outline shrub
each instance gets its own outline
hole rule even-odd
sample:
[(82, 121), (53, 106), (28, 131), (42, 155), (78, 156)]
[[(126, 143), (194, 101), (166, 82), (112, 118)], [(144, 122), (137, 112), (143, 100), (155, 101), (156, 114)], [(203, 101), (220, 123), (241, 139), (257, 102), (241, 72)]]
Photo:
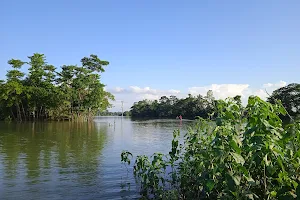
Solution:
[[(144, 198), (165, 199), (293, 199), (300, 198), (300, 133), (299, 124), (295, 122), (284, 126), (279, 116), (288, 114), (280, 103), (273, 105), (254, 96), (248, 98), (248, 105), (244, 109), (231, 98), (217, 101), (216, 120), (212, 121), (199, 118), (195, 126), (190, 128), (184, 137), (183, 143), (179, 144), (179, 130), (174, 131), (171, 151), (166, 155), (157, 152), (150, 157), (144, 156), (137, 156), (134, 165), (134, 174), (139, 184), (141, 194)], [(130, 165), (130, 152), (124, 150), (121, 155), (122, 163)]]

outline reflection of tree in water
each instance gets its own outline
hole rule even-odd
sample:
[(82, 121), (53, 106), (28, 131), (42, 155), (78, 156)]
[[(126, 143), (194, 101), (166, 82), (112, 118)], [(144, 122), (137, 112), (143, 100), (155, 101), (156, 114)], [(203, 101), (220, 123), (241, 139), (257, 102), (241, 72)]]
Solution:
[[(103, 146), (106, 135), (105, 127), (98, 128), (95, 123), (48, 122), (50, 123), (33, 123), (11, 124), (0, 124), (0, 152), (4, 158), (3, 167), (4, 174), (6, 174), (6, 178), (11, 179), (15, 178), (18, 174), (18, 168), (26, 168), (26, 177), (33, 181), (42, 176), (51, 175), (53, 179), (53, 168), (59, 168), (57, 176), (67, 178), (67, 175), (73, 174), (69, 178), (75, 179), (81, 183), (89, 183), (97, 177), (98, 157)], [(18, 166), (24, 161), (25, 166)]]
[(1, 128), (1, 132), (4, 134), (0, 134), (0, 149), (1, 157), (3, 157), (3, 162), (2, 164), (5, 168), (0, 170), (5, 173), (2, 173), (8, 178), (15, 178), (17, 174), (17, 168), (20, 154), (22, 150), (20, 143), (20, 139), (17, 135), (13, 134), (9, 130), (9, 129), (14, 127), (9, 125), (9, 128), (5, 126), (0, 126)]
[[(143, 121), (138, 123), (134, 123), (134, 127), (138, 129), (148, 130), (152, 130), (150, 131), (148, 131), (148, 134), (151, 134), (154, 128), (159, 130), (164, 129), (164, 130), (173, 132), (174, 130), (179, 128), (183, 130), (185, 130), (195, 122), (191, 120), (187, 121), (163, 119), (159, 119), (157, 120), (153, 120)], [(146, 133), (144, 134), (147, 134), (147, 131), (143, 131)]]
[[(62, 127), (61, 131), (65, 134), (57, 134), (59, 137), (57, 141), (59, 141), (57, 146), (58, 148), (58, 159), (61, 167), (64, 168), (59, 172), (62, 174), (75, 174), (80, 182), (88, 183), (97, 176), (96, 175), (98, 164), (98, 157), (101, 149), (102, 149), (105, 136), (104, 130), (98, 134), (97, 130), (94, 123), (71, 123), (66, 127)], [(61, 142), (63, 140), (66, 142)]]

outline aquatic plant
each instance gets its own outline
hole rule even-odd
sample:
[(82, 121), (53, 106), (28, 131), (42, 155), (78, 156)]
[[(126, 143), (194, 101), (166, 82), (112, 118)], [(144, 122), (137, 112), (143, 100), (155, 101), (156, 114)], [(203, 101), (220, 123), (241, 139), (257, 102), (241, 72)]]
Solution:
[[(272, 104), (264, 101), (257, 97), (251, 96), (248, 100), (248, 105), (244, 108), (232, 98), (217, 101), (215, 113), (217, 117), (215, 121), (199, 118), (194, 126), (189, 128), (182, 143), (179, 142), (179, 130), (174, 130), (171, 150), (168, 154), (156, 153), (149, 157), (142, 155), (136, 156), (133, 172), (139, 186), (142, 198), (151, 199), (296, 199), (300, 199), (300, 134), (299, 123), (293, 121), (290, 125), (284, 125), (278, 115), (287, 115), (286, 109), (279, 102)], [(123, 151), (121, 161), (127, 165), (131, 164), (132, 154), (128, 151)]]

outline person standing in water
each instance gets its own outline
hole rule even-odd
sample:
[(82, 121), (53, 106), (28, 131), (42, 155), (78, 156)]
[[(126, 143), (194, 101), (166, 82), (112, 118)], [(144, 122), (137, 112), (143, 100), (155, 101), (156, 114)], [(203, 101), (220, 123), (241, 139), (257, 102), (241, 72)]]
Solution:
[(179, 119), (180, 120), (179, 127), (183, 126), (182, 125), (182, 116), (180, 114)]

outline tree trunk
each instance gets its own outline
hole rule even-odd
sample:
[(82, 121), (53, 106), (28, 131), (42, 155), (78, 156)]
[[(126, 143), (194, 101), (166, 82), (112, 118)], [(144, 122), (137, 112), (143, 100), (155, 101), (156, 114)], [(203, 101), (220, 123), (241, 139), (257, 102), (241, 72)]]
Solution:
[(16, 119), (16, 118), (13, 112), (12, 108), (10, 108), (11, 113), (14, 120)]
[(23, 102), (21, 100), (21, 105), (24, 118), (25, 122), (27, 119), (25, 111), (23, 104)]
[(39, 120), (39, 110), (37, 106), (35, 111), (36, 113), (36, 120)]
[[(42, 117), (43, 115), (42, 114), (43, 106), (41, 106), (39, 110), (39, 116)], [(41, 119), (42, 119), (42, 118), (41, 117)]]
[(36, 103), (33, 110), (33, 120), (35, 120), (36, 116), (35, 109), (36, 111)]
[(22, 121), (22, 117), (20, 108), (19, 103), (16, 103), (17, 111), (17, 115), (18, 121)]

